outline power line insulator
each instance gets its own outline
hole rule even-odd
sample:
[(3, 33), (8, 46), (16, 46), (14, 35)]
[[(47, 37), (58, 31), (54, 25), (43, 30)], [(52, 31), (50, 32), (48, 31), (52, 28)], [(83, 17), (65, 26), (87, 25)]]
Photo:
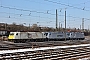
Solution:
[(22, 16), (22, 14), (19, 15)]
[(9, 17), (10, 19), (10, 16)]
[(32, 13), (29, 13), (29, 17), (31, 14)]
[(85, 10), (85, 7), (82, 9)]

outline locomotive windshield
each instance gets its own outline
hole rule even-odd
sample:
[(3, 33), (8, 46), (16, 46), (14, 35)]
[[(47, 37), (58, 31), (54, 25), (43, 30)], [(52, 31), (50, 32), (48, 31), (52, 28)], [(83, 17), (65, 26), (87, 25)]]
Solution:
[(68, 33), (67, 35), (69, 36), (71, 34)]
[(46, 37), (48, 34), (49, 33), (45, 33)]
[(14, 33), (10, 33), (10, 35), (14, 35)]

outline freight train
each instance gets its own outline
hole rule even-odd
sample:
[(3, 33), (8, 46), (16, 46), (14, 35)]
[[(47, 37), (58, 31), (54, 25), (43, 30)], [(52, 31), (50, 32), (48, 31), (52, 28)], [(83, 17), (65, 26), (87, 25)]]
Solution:
[(66, 37), (66, 40), (84, 40), (84, 33), (80, 32), (65, 32), (67, 33), (63, 32), (10, 32), (8, 39), (10, 41), (12, 41), (18, 43), (31, 42), (37, 42), (50, 41), (61, 41), (65, 40)]

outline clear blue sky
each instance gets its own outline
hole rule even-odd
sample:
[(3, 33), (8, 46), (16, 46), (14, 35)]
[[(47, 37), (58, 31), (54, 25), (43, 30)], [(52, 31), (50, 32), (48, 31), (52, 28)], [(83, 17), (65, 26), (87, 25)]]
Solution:
[[(90, 0), (0, 0), (0, 6), (2, 6), (4, 7), (0, 7), (0, 22), (8, 23), (10, 24), (14, 22), (18, 24), (21, 24), (26, 23), (27, 27), (30, 23), (30, 25), (35, 24), (38, 22), (39, 22), (38, 25), (43, 26), (55, 27), (55, 22), (56, 24), (55, 19), (56, 19), (55, 16), (55, 11), (57, 8), (58, 12), (58, 22), (61, 22), (64, 28), (64, 12), (66, 7), (67, 15), (67, 27), (74, 28), (80, 28), (80, 25), (82, 25), (82, 18), (86, 18), (83, 20), (85, 21), (84, 25), (85, 25), (84, 27), (88, 29), (90, 25), (89, 23), (90, 21)], [(19, 9), (24, 9), (22, 10)], [(83, 9), (85, 10), (82, 10)]]

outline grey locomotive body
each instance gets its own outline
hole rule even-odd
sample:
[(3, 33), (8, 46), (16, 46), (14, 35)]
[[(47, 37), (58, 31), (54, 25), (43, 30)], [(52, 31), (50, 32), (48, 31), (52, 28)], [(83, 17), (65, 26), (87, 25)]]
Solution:
[(78, 39), (82, 39), (83, 41), (84, 37), (84, 33), (78, 32), (65, 32), (67, 33), (61, 32), (10, 32), (9, 37), (8, 36), (9, 41), (12, 41), (20, 43), (21, 42), (36, 42), (49, 41), (60, 41), (65, 40), (66, 37), (66, 40)]

